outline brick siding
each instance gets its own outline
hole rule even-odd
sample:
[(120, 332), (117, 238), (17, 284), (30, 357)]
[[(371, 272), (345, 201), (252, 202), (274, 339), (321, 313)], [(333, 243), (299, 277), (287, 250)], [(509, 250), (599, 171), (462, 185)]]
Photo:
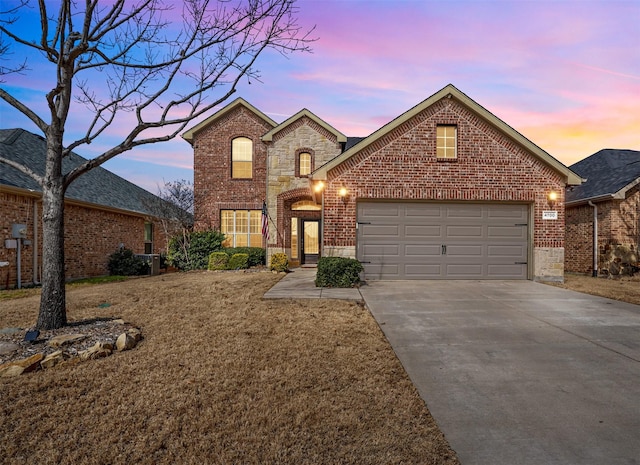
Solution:
[[(67, 203), (65, 207), (65, 271), (67, 280), (89, 277), (108, 275), (108, 258), (121, 244), (137, 253), (144, 253), (144, 227), (146, 220), (141, 216), (116, 212)], [(11, 238), (11, 225), (15, 223), (27, 225), (27, 240), (33, 241), (30, 246), (23, 246), (21, 252), (21, 281), (24, 286), (40, 280), (42, 261), (42, 223), (41, 219), (42, 207), (39, 198), (2, 191), (0, 195), (0, 207), (2, 214), (0, 221), (0, 261), (8, 261), (11, 265), (0, 268), (0, 288), (14, 288), (17, 283), (16, 249), (7, 249), (3, 240)], [(154, 222), (154, 253), (161, 253), (166, 248), (166, 240), (161, 224)], [(38, 243), (38, 269), (35, 275), (33, 270), (34, 236), (34, 213), (37, 217)], [(37, 211), (33, 210), (35, 203)]]
[[(617, 258), (608, 255), (618, 253), (611, 249), (616, 246), (623, 246), (635, 252), (636, 261), (640, 244), (640, 184), (631, 189), (624, 200), (610, 200), (597, 203), (598, 211), (598, 252), (599, 260), (598, 267), (600, 271), (608, 272), (610, 267), (610, 260)], [(565, 265), (566, 270), (571, 272), (593, 274), (593, 207), (584, 204), (567, 208), (566, 215), (566, 242)]]
[[(267, 150), (260, 138), (273, 127), (244, 106), (240, 106), (216, 120), (194, 135), (193, 145), (194, 153), (195, 230), (220, 229), (220, 209), (261, 209), (266, 195), (266, 165)], [(231, 148), (232, 140), (237, 137), (247, 137), (253, 141), (253, 179), (231, 179)]]

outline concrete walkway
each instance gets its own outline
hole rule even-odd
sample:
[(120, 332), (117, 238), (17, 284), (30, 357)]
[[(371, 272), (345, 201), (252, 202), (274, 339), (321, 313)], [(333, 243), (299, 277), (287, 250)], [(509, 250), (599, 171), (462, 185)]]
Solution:
[(343, 289), (339, 288), (320, 288), (316, 287), (314, 282), (317, 270), (316, 268), (295, 268), (284, 277), (264, 295), (264, 298), (303, 298), (316, 299), (321, 298), (351, 300), (363, 300), (358, 288)]

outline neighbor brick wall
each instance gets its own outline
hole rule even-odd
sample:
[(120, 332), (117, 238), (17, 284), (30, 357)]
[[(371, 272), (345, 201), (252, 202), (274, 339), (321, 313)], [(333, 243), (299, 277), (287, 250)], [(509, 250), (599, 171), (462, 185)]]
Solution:
[[(444, 99), (431, 106), (328, 173), (328, 183), (325, 193), (325, 218), (324, 247), (355, 247), (356, 199), (434, 200), (441, 201), (519, 202), (533, 205), (534, 219), (533, 248), (560, 250), (564, 247), (564, 182), (560, 175), (485, 121), (452, 99)], [(439, 124), (456, 124), (458, 129), (458, 160), (442, 162), (436, 159), (435, 127)], [(547, 193), (553, 190), (561, 196), (553, 209), (558, 211), (558, 221), (542, 221), (542, 210), (548, 210)], [(350, 191), (351, 201), (344, 206), (337, 194), (338, 189), (344, 186)], [(550, 272), (562, 275), (562, 262), (559, 268)]]
[[(628, 191), (625, 200), (610, 200), (597, 203), (598, 211), (598, 241), (599, 269), (603, 270), (605, 254), (609, 252), (611, 245), (622, 245), (638, 252), (638, 247), (640, 243), (640, 184)], [(585, 204), (573, 207), (567, 207), (566, 216), (566, 243), (565, 266), (567, 271), (592, 274), (593, 270), (593, 207)]]
[[(216, 120), (194, 135), (193, 141), (194, 159), (195, 229), (200, 230), (213, 229), (220, 230), (220, 209), (261, 209), (266, 195), (266, 166), (267, 149), (259, 138), (274, 127), (245, 107), (239, 106)], [(231, 148), (232, 140), (237, 137), (247, 137), (253, 141), (253, 179), (231, 179)]]
[[(121, 244), (137, 253), (144, 253), (144, 231), (145, 217), (93, 208), (86, 206), (67, 203), (65, 207), (65, 273), (68, 280), (108, 274), (107, 264), (108, 258)], [(0, 220), (0, 261), (10, 261), (10, 266), (0, 268), (0, 288), (15, 287), (17, 282), (16, 269), (16, 249), (6, 249), (3, 240), (11, 238), (11, 223), (27, 224), (27, 240), (32, 240), (32, 245), (22, 247), (21, 274), (22, 284), (26, 285), (39, 280), (42, 264), (42, 225), (41, 216), (42, 210), (40, 198), (0, 191), (0, 209), (2, 213)], [(38, 252), (38, 273), (34, 276), (33, 268), (34, 214), (34, 202), (37, 206)], [(161, 253), (167, 244), (161, 225), (156, 222), (154, 229), (154, 253)]]

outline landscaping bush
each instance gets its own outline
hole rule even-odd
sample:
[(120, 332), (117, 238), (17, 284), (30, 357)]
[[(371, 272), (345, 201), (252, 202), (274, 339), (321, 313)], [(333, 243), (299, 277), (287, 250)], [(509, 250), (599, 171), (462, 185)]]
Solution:
[(210, 254), (209, 259), (208, 266), (208, 270), (226, 270), (228, 267), (229, 257), (226, 252), (221, 251), (219, 252), (214, 252)]
[(288, 270), (288, 256), (284, 253), (276, 253), (272, 255), (270, 265), (270, 270), (281, 272), (284, 272)]
[(146, 261), (134, 254), (132, 250), (126, 248), (122, 248), (110, 255), (108, 265), (109, 274), (113, 276), (131, 276), (144, 275), (149, 273), (150, 267)]
[(251, 267), (258, 266), (266, 264), (266, 250), (260, 247), (237, 247), (233, 248), (226, 248), (222, 250), (231, 256), (237, 253), (241, 253), (248, 254), (248, 266)]
[(347, 288), (352, 287), (360, 282), (359, 273), (363, 271), (363, 267), (361, 263), (355, 259), (338, 257), (321, 257), (318, 262), (315, 283), (317, 287), (326, 287)]
[(248, 268), (249, 255), (245, 253), (237, 253), (232, 255), (228, 262), (228, 269), (235, 270)]
[(169, 244), (169, 249), (167, 259), (174, 266), (182, 270), (207, 269), (208, 265), (209, 257), (212, 253), (221, 250), (225, 235), (218, 231), (210, 230), (208, 231), (192, 232), (172, 238)]

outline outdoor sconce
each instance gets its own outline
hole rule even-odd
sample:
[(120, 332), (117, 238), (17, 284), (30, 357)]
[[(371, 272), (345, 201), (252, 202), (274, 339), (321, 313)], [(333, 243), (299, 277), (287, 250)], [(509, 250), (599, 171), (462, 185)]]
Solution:
[(324, 182), (320, 181), (314, 184), (314, 190), (316, 193), (320, 193), (324, 188)]
[(547, 199), (548, 197), (548, 203), (552, 206), (554, 206), (556, 203), (558, 199), (558, 193), (554, 191), (550, 191), (548, 194)]
[(349, 198), (349, 194), (348, 190), (344, 187), (341, 187), (338, 192), (338, 194), (341, 198), (343, 203), (345, 204), (348, 202)]

